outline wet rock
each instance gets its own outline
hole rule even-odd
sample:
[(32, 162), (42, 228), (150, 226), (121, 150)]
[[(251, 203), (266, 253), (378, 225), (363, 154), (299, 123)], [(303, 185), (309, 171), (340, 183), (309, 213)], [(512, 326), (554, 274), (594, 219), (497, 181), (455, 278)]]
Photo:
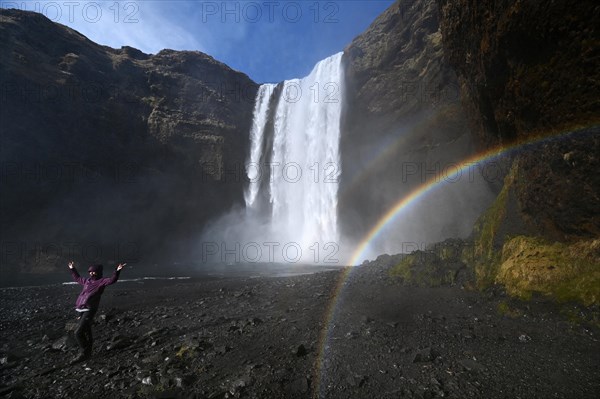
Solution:
[(427, 362), (432, 361), (438, 357), (439, 355), (436, 351), (429, 347), (428, 347), (419, 351), (414, 355), (413, 359), (413, 363), (422, 362)]
[(204, 351), (209, 348), (213, 346), (210, 342), (203, 340), (200, 339), (196, 337), (188, 337), (184, 342), (180, 349), (186, 349), (191, 350)]
[(106, 345), (106, 350), (113, 350), (122, 349), (128, 347), (131, 343), (131, 339), (127, 337), (120, 335), (116, 335), (111, 338), (111, 340), (107, 346)]
[(69, 338), (65, 335), (52, 343), (51, 348), (54, 350), (61, 351), (65, 351), (68, 347)]
[(162, 356), (159, 354), (153, 354), (151, 355), (146, 357), (141, 360), (141, 364), (136, 364), (136, 368), (140, 369), (140, 371), (146, 370), (147, 371), (155, 369), (163, 360)]
[(361, 319), (361, 323), (364, 324), (369, 324), (375, 322), (373, 321), (375, 320), (370, 317), (366, 316), (362, 316)]
[(164, 334), (167, 329), (165, 328), (158, 328), (158, 327), (149, 331), (142, 336), (145, 338), (150, 337), (154, 337), (159, 336)]
[(151, 376), (147, 376), (142, 378), (142, 384), (145, 385), (154, 385), (153, 378)]
[(231, 347), (225, 345), (221, 345), (214, 348), (214, 350), (216, 354), (220, 354), (222, 355), (230, 351), (231, 349)]
[(240, 335), (243, 331), (243, 326), (240, 322), (234, 321), (233, 321), (229, 327), (227, 332), (240, 333)]
[(301, 344), (293, 350), (293, 353), (296, 355), (294, 356), (301, 357), (306, 356), (308, 352), (306, 348), (303, 344)]
[(365, 384), (367, 379), (366, 376), (360, 375), (351, 375), (346, 378), (346, 381), (350, 387), (361, 387)]
[(18, 361), (19, 357), (13, 353), (5, 353), (0, 356), (0, 365), (5, 366), (9, 364), (14, 363)]
[(466, 360), (462, 360), (459, 362), (465, 371), (474, 372), (480, 372), (485, 370), (485, 367), (483, 366), (479, 363), (471, 359), (464, 359)]
[(518, 339), (522, 343), (526, 343), (530, 341), (531, 341), (531, 337), (525, 334), (521, 334)]
[(248, 387), (252, 384), (252, 380), (250, 376), (246, 375), (232, 381), (229, 387), (229, 393), (230, 393), (235, 396), (238, 396), (244, 389)]

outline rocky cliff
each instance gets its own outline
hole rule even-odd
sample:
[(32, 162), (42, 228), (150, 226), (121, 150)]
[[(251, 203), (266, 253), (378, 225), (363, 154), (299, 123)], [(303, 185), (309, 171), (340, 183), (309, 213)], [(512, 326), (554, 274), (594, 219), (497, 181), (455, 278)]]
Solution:
[(600, 179), (596, 171), (600, 169), (600, 71), (598, 67), (600, 58), (600, 7), (593, 1), (571, 2), (501, 1), (491, 2), (438, 0), (445, 54), (458, 76), (464, 105), (481, 148), (496, 148), (507, 153), (511, 166), (498, 198), (476, 224), (474, 234), (475, 252), (474, 263), (481, 284), (502, 283), (513, 293), (526, 296), (535, 291), (551, 294), (561, 299), (574, 299), (589, 303), (600, 301), (600, 240)]
[[(345, 49), (347, 100), (342, 137), (342, 175), (340, 201), (340, 216), (345, 234), (361, 238), (395, 203), (421, 185), (434, 180), (443, 180), (445, 169), (467, 158), (477, 149), (468, 122), (468, 114), (461, 104), (459, 82), (454, 71), (445, 58), (437, 4), (432, 0), (417, 1), (398, 1), (375, 20), (371, 26)], [(428, 242), (454, 236), (467, 236), (476, 217), (491, 197), (492, 182), (471, 181), (451, 183), (423, 212), (413, 209), (398, 231), (390, 232), (396, 240), (409, 241), (420, 246)], [(400, 250), (400, 245), (390, 244), (389, 250)]]
[[(494, 179), (484, 179), (496, 197), (474, 222), (473, 212), (456, 205), (479, 188), (467, 185), (458, 196), (439, 195), (444, 199), (439, 205), (448, 216), (430, 206), (431, 214), (416, 216), (430, 230), (419, 236), (418, 225), (408, 222), (415, 211), (403, 212), (399, 230), (386, 232), (390, 240), (433, 239), (464, 234), (458, 219), (469, 219), (470, 239), (456, 246), (452, 240), (436, 245), (441, 260), (448, 250), (459, 248), (455, 261), (470, 266), (480, 287), (502, 283), (511, 294), (526, 297), (537, 291), (561, 300), (573, 300), (589, 304), (600, 301), (600, 211), (600, 179), (596, 172), (600, 167), (600, 102), (599, 35), (600, 7), (588, 1), (578, 3), (521, 1), (479, 2), (473, 1), (399, 1), (378, 18), (367, 31), (346, 47), (347, 79), (347, 105), (344, 126), (340, 213), (346, 231), (363, 233), (398, 200), (439, 173), (439, 167), (464, 160), (471, 155), (500, 154), (492, 159), (498, 170)], [(405, 173), (415, 165), (420, 173)], [(441, 219), (441, 230), (434, 231)]]
[(1, 210), (2, 274), (14, 267), (35, 271), (50, 270), (68, 258), (86, 262), (126, 259), (146, 263), (155, 261), (155, 256), (169, 251), (171, 259), (178, 259), (172, 253), (173, 245), (200, 231), (207, 220), (243, 201), (243, 166), (257, 85), (246, 76), (202, 53), (165, 50), (152, 56), (128, 47), (114, 49), (98, 45), (76, 32), (35, 13), (1, 9), (0, 14), (0, 110), (2, 183)]

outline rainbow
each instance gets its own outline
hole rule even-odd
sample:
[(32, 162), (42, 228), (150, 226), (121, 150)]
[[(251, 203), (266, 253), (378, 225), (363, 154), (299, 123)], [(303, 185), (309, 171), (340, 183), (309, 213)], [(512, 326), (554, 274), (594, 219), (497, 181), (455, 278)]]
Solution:
[(361, 183), (368, 178), (375, 168), (380, 167), (389, 158), (393, 157), (398, 151), (400, 146), (421, 130), (426, 129), (430, 120), (438, 118), (447, 108), (443, 108), (430, 115), (402, 129), (395, 134), (398, 136), (395, 140), (388, 139), (378, 143), (377, 148), (370, 157), (368, 161), (369, 166), (354, 174), (349, 177), (351, 182), (340, 195), (341, 201), (352, 194), (353, 190), (361, 186)]
[(465, 170), (471, 169), (476, 165), (491, 161), (496, 158), (503, 156), (515, 148), (504, 149), (500, 148), (496, 148), (481, 154), (476, 155), (455, 165), (440, 178), (439, 176), (423, 184), (404, 197), (385, 213), (361, 241), (357, 248), (352, 255), (349, 262), (350, 265), (357, 265), (360, 260), (363, 256), (369, 244), (378, 238), (388, 225), (394, 221), (402, 211), (406, 210), (411, 205), (426, 195), (443, 186), (447, 183), (455, 181), (461, 177)]
[[(550, 136), (546, 135), (542, 137), (537, 136), (525, 141), (506, 146), (501, 145), (474, 155), (453, 166), (441, 179), (439, 177), (426, 182), (401, 199), (390, 208), (369, 231), (360, 242), (350, 258), (349, 264), (357, 265), (364, 256), (370, 243), (377, 239), (386, 228), (404, 211), (417, 201), (437, 189), (443, 186), (448, 182), (453, 182), (462, 174), (464, 170), (491, 161), (500, 157), (509, 155), (516, 151), (522, 151), (530, 147), (541, 144), (550, 140), (561, 139), (576, 133), (590, 133), (585, 129), (573, 130)], [(318, 353), (315, 374), (315, 383), (313, 394), (315, 398), (323, 397), (321, 384), (323, 377), (327, 355), (329, 338), (343, 290), (354, 269), (353, 266), (344, 268), (337, 281), (326, 309), (323, 327), (319, 336)]]

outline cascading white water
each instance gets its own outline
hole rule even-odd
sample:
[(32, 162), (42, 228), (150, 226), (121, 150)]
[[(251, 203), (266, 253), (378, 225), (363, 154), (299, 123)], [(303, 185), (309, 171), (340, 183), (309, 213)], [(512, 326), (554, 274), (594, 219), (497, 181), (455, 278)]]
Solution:
[[(251, 168), (246, 169), (251, 182), (246, 197), (247, 207), (252, 207), (261, 187), (268, 189), (271, 206), (270, 236), (297, 244), (304, 250), (313, 249), (315, 243), (321, 248), (330, 243), (337, 244), (339, 238), (337, 224), (337, 197), (341, 170), (339, 148), (343, 85), (342, 52), (318, 63), (306, 78), (285, 81), (273, 116), (273, 145), (269, 164), (270, 180), (268, 185), (259, 185), (250, 174)], [(273, 90), (272, 85), (262, 85), (256, 99), (254, 119), (251, 135), (250, 163), (260, 163), (266, 124), (269, 115), (268, 108), (269, 99), (267, 94)]]
[(265, 127), (268, 119), (269, 108), (269, 104), (273, 91), (276, 86), (275, 84), (264, 84), (260, 86), (257, 94), (253, 116), (253, 122), (250, 134), (250, 155), (248, 164), (246, 166), (246, 170), (249, 181), (249, 185), (245, 193), (245, 202), (247, 208), (251, 208), (254, 204), (259, 190), (261, 173), (261, 161)]

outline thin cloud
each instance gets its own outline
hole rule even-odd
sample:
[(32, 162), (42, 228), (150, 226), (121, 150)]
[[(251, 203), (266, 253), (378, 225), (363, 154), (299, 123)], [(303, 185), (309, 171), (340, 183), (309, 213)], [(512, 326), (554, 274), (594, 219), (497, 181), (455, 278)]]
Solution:
[(204, 52), (235, 69), (245, 73), (258, 83), (279, 81), (306, 76), (318, 61), (342, 50), (352, 39), (363, 31), (393, 0), (320, 1), (282, 0), (274, 2), (252, 1), (75, 1), (56, 2), (19, 0), (11, 1), (0, 1), (0, 7), (18, 8), (42, 13), (52, 20), (68, 26), (80, 32), (94, 42), (116, 48), (126, 45), (139, 49), (147, 53), (156, 53), (165, 48), (177, 50), (195, 50)]
[(205, 51), (204, 47), (197, 38), (187, 28), (176, 23), (171, 16), (172, 12), (169, 2), (141, 2), (137, 1), (118, 2), (78, 1), (62, 2), (19, 1), (4, 1), (0, 3), (3, 8), (13, 8), (41, 13), (53, 21), (71, 27), (87, 37), (94, 42), (116, 48), (123, 46), (131, 46), (148, 53), (156, 53), (162, 49), (167, 48), (178, 50), (192, 50)]

